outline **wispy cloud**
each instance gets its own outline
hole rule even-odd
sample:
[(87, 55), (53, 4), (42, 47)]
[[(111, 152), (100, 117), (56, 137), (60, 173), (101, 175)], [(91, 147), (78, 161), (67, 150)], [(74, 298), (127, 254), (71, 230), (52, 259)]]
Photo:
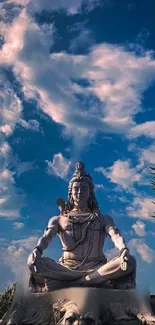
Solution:
[(126, 209), (127, 212), (129, 217), (131, 217), (139, 219), (144, 219), (148, 220), (152, 222), (155, 222), (155, 219), (152, 217), (151, 217), (153, 214), (153, 205), (152, 200), (154, 199), (150, 197), (146, 197), (140, 196), (139, 197), (135, 197), (132, 203)]
[(66, 11), (68, 14), (72, 15), (76, 14), (80, 12), (83, 6), (84, 6), (85, 10), (87, 11), (91, 11), (96, 7), (100, 5), (101, 5), (102, 1), (98, 0), (77, 0), (76, 2), (71, 0), (67, 0), (64, 2), (63, 0), (59, 0), (56, 2), (52, 2), (49, 0), (38, 0), (40, 1), (35, 0), (33, 1), (29, 0), (29, 10), (35, 13), (39, 13), (43, 10), (47, 10), (50, 11), (62, 9)]
[(115, 248), (110, 249), (105, 252), (106, 254), (107, 260), (109, 261), (118, 256), (119, 256), (119, 252), (117, 248), (113, 247)]
[(49, 175), (52, 174), (63, 179), (66, 179), (68, 175), (70, 169), (71, 163), (71, 161), (66, 158), (60, 153), (56, 154), (55, 154), (53, 158), (53, 161), (49, 161), (47, 160), (46, 162), (48, 166), (47, 168), (47, 172)]
[(100, 190), (104, 189), (104, 185), (102, 184), (95, 184), (95, 188), (96, 190)]
[(17, 96), (14, 91), (10, 82), (6, 80), (6, 76), (3, 72), (1, 75), (0, 86), (0, 94), (1, 98), (0, 105), (0, 135), (2, 138), (2, 134), (6, 135), (6, 136), (11, 134), (13, 132), (17, 122), (19, 121), (22, 110), (22, 105), (21, 101)]
[(136, 125), (130, 129), (129, 134), (129, 138), (136, 138), (140, 136), (144, 136), (149, 137), (153, 139), (155, 138), (155, 121), (148, 121), (150, 122), (145, 122), (138, 125)]
[(102, 174), (109, 179), (110, 179), (111, 182), (116, 184), (120, 186), (125, 189), (127, 189), (133, 185), (134, 183), (139, 181), (141, 177), (141, 174), (137, 172), (137, 168), (132, 168), (129, 160), (126, 161), (118, 160), (114, 162), (114, 163), (111, 167), (107, 168), (99, 167), (95, 168), (95, 171), (100, 173)]
[(31, 170), (33, 170), (34, 166), (33, 162), (30, 161), (26, 162), (18, 162), (17, 160), (16, 165), (16, 172), (17, 176), (19, 176), (23, 173), (27, 172)]
[[(106, 168), (102, 167), (98, 167), (93, 170), (101, 174), (109, 179), (112, 184), (117, 184), (115, 191), (119, 192), (120, 191), (125, 191), (125, 193), (128, 193), (134, 197), (129, 200), (126, 198), (120, 198), (118, 195), (118, 199), (126, 204), (126, 211), (128, 216), (139, 219), (145, 219), (155, 223), (155, 219), (151, 217), (153, 214), (153, 197), (149, 196), (143, 192), (140, 195), (137, 185), (146, 185), (146, 179), (144, 183), (145, 167), (145, 161), (152, 159), (153, 155), (154, 155), (153, 146), (151, 146), (147, 149), (137, 151), (139, 156), (138, 163), (135, 167), (131, 167), (131, 164), (129, 160), (123, 160), (125, 161), (119, 160), (115, 161), (111, 167)], [(140, 231), (140, 224), (142, 227), (142, 224), (138, 223), (134, 225), (135, 231)]]
[(146, 235), (145, 225), (142, 221), (138, 220), (135, 224), (132, 225), (132, 227), (137, 235), (141, 237), (147, 236)]
[(14, 178), (13, 175), (15, 174), (7, 169), (4, 169), (0, 174), (0, 217), (5, 217), (9, 219), (15, 219), (19, 217), (20, 217), (20, 211), (22, 200), (22, 195), (19, 194), (14, 184)]
[(29, 273), (27, 265), (27, 259), (32, 250), (36, 245), (38, 238), (37, 236), (29, 236), (31, 237), (27, 237), (24, 239), (14, 240), (8, 244), (7, 245), (7, 246), (2, 242), (0, 247), (1, 263), (0, 271), (2, 276), (4, 277), (5, 268), (6, 268), (7, 273), (9, 269), (9, 277), (8, 281), (12, 282), (16, 281), (21, 282), (23, 286), (28, 287), (28, 277)]
[(139, 150), (140, 159), (139, 157), (140, 163), (144, 165), (145, 165), (146, 163), (149, 168), (150, 166), (155, 164), (155, 143), (154, 143), (149, 146)]
[(88, 50), (93, 43), (95, 43), (93, 32), (89, 29), (85, 28), (81, 30), (77, 37), (74, 38), (71, 42), (70, 46), (70, 50), (74, 53), (76, 53), (80, 51), (78, 50), (86, 49), (88, 52)]
[[(97, 131), (117, 133), (123, 134), (126, 136), (139, 136), (143, 134), (146, 136), (153, 137), (153, 122), (145, 122), (145, 124), (136, 125), (135, 120), (136, 114), (142, 110), (141, 103), (142, 94), (151, 84), (155, 79), (155, 61), (150, 52), (146, 52), (143, 56), (138, 56), (122, 47), (105, 43), (97, 46), (93, 46), (87, 55), (72, 55), (65, 53), (55, 53), (51, 54), (50, 50), (54, 43), (54, 30), (53, 25), (47, 24), (38, 25), (34, 19), (33, 13), (47, 8), (53, 10), (62, 6), (68, 10), (73, 11), (77, 11), (82, 2), (77, 0), (76, 9), (70, 9), (73, 5), (72, 1), (63, 2), (59, 1), (55, 5), (49, 1), (29, 2), (28, 10), (23, 9), (18, 17), (4, 30), (5, 42), (1, 51), (1, 63), (7, 65), (13, 65), (14, 74), (21, 84), (26, 99), (35, 98), (38, 103), (39, 107), (57, 123), (62, 124), (65, 128), (65, 132), (78, 139), (79, 133), (81, 136), (81, 140), (89, 135), (95, 135)], [(81, 97), (89, 103), (90, 98), (94, 98), (94, 105), (87, 105), (87, 110), (81, 101)], [(87, 80), (87, 87), (82, 86), (78, 80)], [(145, 132), (147, 126), (148, 132)]]
[(38, 240), (38, 237), (36, 236), (32, 236), (28, 237), (27, 239), (27, 237), (23, 239), (15, 240), (12, 241), (12, 244), (23, 248), (28, 250), (32, 250), (36, 245)]
[(39, 132), (41, 130), (39, 122), (36, 120), (29, 120), (28, 122), (22, 119), (20, 119), (20, 122), (19, 122), (22, 126), (28, 130), (35, 131), (35, 132)]
[(7, 249), (3, 250), (2, 259), (2, 264), (3, 264), (9, 268), (12, 274), (12, 282), (15, 281), (21, 281), (22, 283), (22, 284), (26, 282), (28, 278), (28, 271), (26, 263), (28, 255), (28, 254), (24, 248), (20, 247), (17, 249), (14, 245), (10, 245)]
[(155, 251), (148, 246), (142, 239), (131, 239), (129, 243), (128, 244), (129, 247), (133, 254), (135, 250), (140, 256), (143, 261), (147, 263), (153, 263), (151, 262), (155, 261)]
[(0, 217), (5, 217), (9, 219), (15, 219), (19, 217), (20, 217), (20, 209), (22, 205), (23, 196), (22, 192), (17, 189), (15, 185), (14, 175), (15, 173), (9, 170), (9, 166), (11, 159), (11, 149), (7, 142), (4, 142), (4, 140), (2, 140), (2, 144), (0, 148)]
[(13, 225), (14, 229), (20, 229), (24, 228), (24, 223), (20, 222), (14, 222)]

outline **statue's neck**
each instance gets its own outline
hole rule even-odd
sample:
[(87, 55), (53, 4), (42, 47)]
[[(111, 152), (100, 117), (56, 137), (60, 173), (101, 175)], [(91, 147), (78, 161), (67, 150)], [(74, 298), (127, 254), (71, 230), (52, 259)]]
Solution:
[(74, 206), (73, 210), (75, 211), (79, 211), (84, 212), (84, 213), (89, 211), (88, 205), (84, 205), (78, 204), (79, 205), (74, 204)]
[(79, 204), (80, 205), (76, 205), (74, 204), (73, 212), (74, 211), (83, 212), (84, 213), (89, 212), (88, 206), (86, 205), (83, 206)]

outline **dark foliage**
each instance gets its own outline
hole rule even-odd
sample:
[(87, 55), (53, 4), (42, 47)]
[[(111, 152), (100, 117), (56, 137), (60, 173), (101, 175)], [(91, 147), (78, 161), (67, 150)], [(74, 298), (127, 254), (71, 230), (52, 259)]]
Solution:
[(14, 293), (16, 288), (16, 283), (13, 284), (7, 288), (4, 292), (0, 294), (0, 319), (2, 318), (7, 311), (9, 307), (11, 304), (11, 303), (13, 296)]

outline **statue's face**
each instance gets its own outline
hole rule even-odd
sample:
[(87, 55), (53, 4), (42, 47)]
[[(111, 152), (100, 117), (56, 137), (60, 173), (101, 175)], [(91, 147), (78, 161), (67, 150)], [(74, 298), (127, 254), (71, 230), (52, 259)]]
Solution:
[(89, 186), (87, 182), (85, 181), (81, 181), (79, 182), (74, 182), (72, 188), (72, 195), (74, 202), (74, 204), (78, 206), (79, 204), (81, 205), (85, 205), (88, 201), (90, 193)]

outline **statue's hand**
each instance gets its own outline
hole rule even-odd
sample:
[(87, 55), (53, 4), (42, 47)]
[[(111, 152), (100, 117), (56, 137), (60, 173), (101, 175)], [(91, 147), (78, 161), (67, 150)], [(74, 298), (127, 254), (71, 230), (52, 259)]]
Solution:
[(129, 250), (128, 249), (124, 249), (120, 256), (121, 262), (121, 269), (122, 271), (126, 271), (128, 266), (129, 254)]

